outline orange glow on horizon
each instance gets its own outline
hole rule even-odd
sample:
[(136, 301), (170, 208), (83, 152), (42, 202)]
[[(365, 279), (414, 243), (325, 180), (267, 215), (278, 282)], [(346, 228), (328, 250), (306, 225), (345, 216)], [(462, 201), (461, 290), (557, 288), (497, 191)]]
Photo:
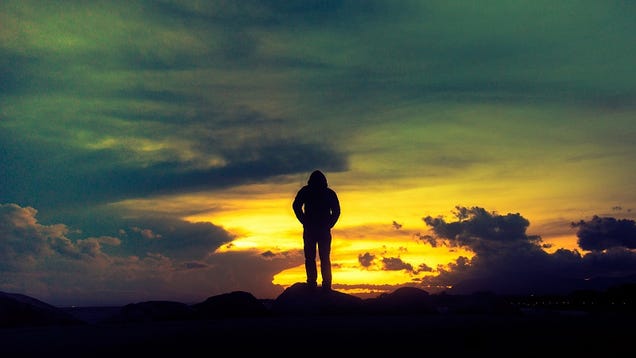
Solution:
[[(440, 267), (446, 268), (460, 256), (471, 258), (473, 253), (465, 249), (442, 246), (433, 247), (419, 237), (428, 233), (428, 228), (421, 218), (428, 215), (440, 216), (449, 222), (454, 221), (453, 208), (448, 207), (449, 199), (444, 197), (452, 192), (453, 188), (425, 188), (421, 187), (380, 192), (357, 190), (353, 191), (341, 190), (338, 194), (341, 200), (342, 216), (333, 231), (332, 256), (333, 286), (344, 292), (356, 292), (362, 295), (382, 291), (381, 287), (417, 284), (424, 276), (437, 275)], [(302, 227), (297, 221), (290, 206), (297, 188), (294, 184), (276, 185), (259, 184), (246, 186), (220, 193), (202, 193), (174, 198), (181, 206), (195, 208), (208, 207), (210, 210), (190, 210), (198, 213), (184, 217), (186, 221), (219, 224), (236, 237), (231, 243), (218, 247), (217, 253), (254, 251), (262, 253), (269, 251), (275, 255), (295, 251), (302, 254)], [(545, 250), (551, 253), (559, 248), (576, 249), (576, 238), (569, 227), (559, 231), (552, 231), (543, 241), (553, 245)], [(304, 265), (298, 265), (296, 260), (294, 265), (274, 275), (271, 283), (285, 287), (305, 280)], [(136, 207), (160, 207), (157, 203), (148, 200), (133, 202)], [(539, 230), (546, 229), (538, 225)]]
[[(333, 230), (332, 252), (331, 256), (334, 287), (340, 291), (358, 295), (375, 294), (385, 292), (372, 286), (390, 286), (416, 284), (423, 276), (435, 275), (438, 267), (445, 267), (459, 256), (473, 257), (471, 252), (455, 248), (441, 247), (432, 247), (417, 237), (425, 226), (412, 230), (406, 227), (395, 228), (390, 220), (380, 223), (364, 221), (362, 215), (351, 214), (343, 217)], [(280, 253), (296, 250), (302, 251), (302, 227), (297, 221), (291, 209), (291, 200), (287, 198), (275, 198), (267, 197), (260, 200), (238, 201), (223, 202), (223, 206), (230, 209), (220, 212), (202, 213), (185, 218), (190, 221), (224, 222), (226, 230), (238, 236), (231, 243), (218, 248), (216, 252), (254, 251)], [(304, 263), (281, 271), (273, 277), (272, 284), (287, 287), (306, 280)], [(364, 255), (373, 258), (363, 266), (359, 258)], [(398, 267), (392, 267), (384, 261), (397, 262)]]

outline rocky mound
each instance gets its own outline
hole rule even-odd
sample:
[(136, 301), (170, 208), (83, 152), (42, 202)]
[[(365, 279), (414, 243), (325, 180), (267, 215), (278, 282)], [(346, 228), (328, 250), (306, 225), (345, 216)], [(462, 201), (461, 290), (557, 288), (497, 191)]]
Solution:
[(311, 287), (304, 283), (296, 283), (288, 288), (280, 295), (276, 298), (272, 304), (271, 310), (273, 314), (284, 314), (282, 315), (295, 314), (309, 315), (318, 314), (358, 314), (364, 312), (364, 301), (360, 298), (332, 290), (328, 291), (324, 291), (320, 288)]
[(250, 293), (242, 291), (234, 291), (234, 292), (213, 296), (200, 303), (191, 306), (198, 318), (216, 318), (239, 317), (255, 317), (268, 315), (270, 313), (263, 303)]
[(383, 294), (375, 298), (365, 299), (365, 304), (366, 312), (372, 314), (406, 314), (439, 313), (435, 303), (429, 293), (421, 289), (413, 287), (401, 287), (391, 293)]

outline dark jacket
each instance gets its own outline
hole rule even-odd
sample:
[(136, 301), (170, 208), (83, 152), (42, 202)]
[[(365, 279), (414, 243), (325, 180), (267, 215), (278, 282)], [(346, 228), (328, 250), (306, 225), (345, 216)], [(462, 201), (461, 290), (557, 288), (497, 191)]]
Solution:
[(340, 215), (340, 207), (339, 200), (335, 192), (328, 185), (326, 178), (322, 172), (316, 170), (311, 174), (307, 184), (299, 190), (293, 202), (292, 206), (295, 214), (298, 219), (305, 227), (312, 228), (324, 228), (331, 229), (336, 223)]

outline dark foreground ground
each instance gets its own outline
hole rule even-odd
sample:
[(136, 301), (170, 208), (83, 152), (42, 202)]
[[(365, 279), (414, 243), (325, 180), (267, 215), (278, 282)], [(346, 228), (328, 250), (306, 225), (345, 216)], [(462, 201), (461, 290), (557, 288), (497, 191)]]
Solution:
[(502, 316), (478, 314), (448, 314), (438, 315), (298, 316), (229, 318), (189, 321), (106, 323), (81, 325), (12, 328), (0, 330), (0, 356), (7, 357), (40, 356), (81, 357), (134, 355), (151, 356), (215, 356), (247, 353), (310, 356), (338, 356), (343, 352), (376, 356), (411, 352), (419, 355), (474, 353), (511, 356), (531, 354), (601, 354), (605, 356), (612, 356), (633, 350), (634, 317), (619, 315), (575, 315), (547, 314), (515, 316)]
[(130, 304), (123, 307), (98, 307), (58, 308), (24, 295), (0, 293), (0, 357), (148, 357), (243, 356), (251, 354), (309, 357), (339, 357), (345, 354), (353, 354), (357, 357), (393, 356), (404, 353), (424, 357), (471, 355), (508, 357), (546, 355), (615, 357), (633, 351), (636, 322), (636, 285), (629, 286), (626, 294), (589, 294), (562, 297), (504, 298), (494, 295), (451, 296), (447, 295), (432, 295), (414, 288), (404, 288), (376, 299), (362, 300), (339, 292), (317, 293), (298, 283), (272, 301), (262, 301), (245, 292), (235, 292), (211, 297), (203, 302), (193, 305), (167, 301), (152, 301)]

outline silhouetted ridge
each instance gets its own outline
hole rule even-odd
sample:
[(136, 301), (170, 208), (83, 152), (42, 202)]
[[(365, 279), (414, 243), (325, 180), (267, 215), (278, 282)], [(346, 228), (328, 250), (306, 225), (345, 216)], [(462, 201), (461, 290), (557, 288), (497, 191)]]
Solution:
[(198, 317), (203, 318), (236, 317), (259, 316), (267, 315), (269, 312), (265, 305), (257, 299), (250, 293), (242, 291), (235, 291), (230, 293), (222, 294), (210, 297), (203, 302), (191, 305)]
[(438, 313), (434, 301), (427, 291), (413, 287), (401, 287), (390, 293), (382, 294), (375, 298), (370, 298), (365, 301), (366, 308), (369, 313), (380, 314), (402, 314), (425, 313)]
[(361, 298), (342, 293), (334, 290), (325, 291), (318, 287), (312, 287), (304, 283), (295, 283), (287, 289), (273, 301), (271, 309), (274, 314), (281, 314), (285, 315), (292, 314), (308, 315), (321, 314), (356, 314), (363, 312), (363, 301)]
[(495, 316), (573, 315), (587, 315), (591, 313), (636, 313), (636, 284), (626, 284), (614, 286), (604, 291), (588, 290), (578, 290), (566, 295), (501, 295), (490, 292), (478, 292), (468, 295), (456, 295), (444, 293), (432, 294), (415, 287), (402, 287), (374, 298), (364, 299), (333, 290), (324, 290), (319, 287), (311, 287), (304, 283), (296, 283), (286, 289), (274, 300), (260, 300), (248, 292), (238, 291), (212, 296), (202, 302), (191, 305), (172, 301), (150, 301), (130, 304), (120, 307), (90, 307), (58, 308), (26, 295), (0, 292), (0, 327), (13, 327), (109, 323), (177, 321), (240, 317), (304, 316), (335, 315), (404, 316), (445, 314), (452, 315), (477, 314)]
[(31, 297), (25, 295), (19, 294), (0, 292), (0, 327), (40, 326), (47, 325), (68, 325), (83, 324), (83, 322), (77, 319), (60, 309)]
[(195, 319), (195, 312), (191, 307), (183, 303), (171, 301), (145, 301), (147, 302), (134, 303), (128, 304), (122, 307), (118, 313), (105, 321), (112, 322), (150, 322), (163, 321), (186, 320)]

